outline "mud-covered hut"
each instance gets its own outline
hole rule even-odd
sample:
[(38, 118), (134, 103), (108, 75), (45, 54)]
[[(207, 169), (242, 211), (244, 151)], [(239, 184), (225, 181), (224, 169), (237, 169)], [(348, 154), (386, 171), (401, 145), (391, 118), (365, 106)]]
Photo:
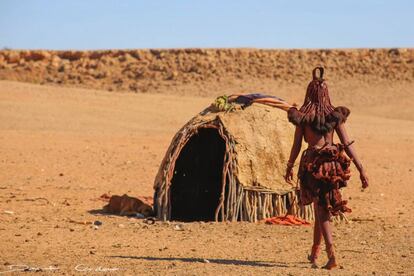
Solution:
[(288, 121), (285, 110), (260, 103), (251, 103), (243, 108), (237, 104), (219, 108), (213, 104), (197, 115), (182, 127), (174, 137), (160, 166), (154, 185), (155, 192), (154, 207), (158, 219), (165, 220), (196, 221), (255, 221), (274, 216), (283, 215), (289, 211), (293, 214), (306, 219), (313, 219), (312, 206), (299, 206), (297, 187), (286, 183), (283, 177), (292, 144), (294, 128)]

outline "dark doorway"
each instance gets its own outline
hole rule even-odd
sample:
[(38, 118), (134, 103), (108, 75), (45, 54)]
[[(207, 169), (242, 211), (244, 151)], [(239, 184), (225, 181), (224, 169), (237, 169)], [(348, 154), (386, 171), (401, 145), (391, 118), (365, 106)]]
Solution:
[(182, 150), (175, 164), (174, 176), (171, 182), (171, 219), (182, 221), (214, 221), (215, 211), (218, 205), (222, 187), (221, 183), (222, 179), (223, 162), (225, 150), (225, 142), (218, 132), (215, 128), (205, 128), (199, 130), (197, 134), (193, 135)]

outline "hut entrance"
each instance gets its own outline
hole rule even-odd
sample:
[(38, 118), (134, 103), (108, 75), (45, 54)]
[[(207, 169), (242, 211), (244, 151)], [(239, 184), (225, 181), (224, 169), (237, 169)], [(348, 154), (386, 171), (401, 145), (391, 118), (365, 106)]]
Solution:
[(218, 205), (222, 187), (222, 178), (223, 162), (225, 150), (225, 142), (218, 132), (216, 128), (202, 128), (194, 135), (193, 135), (183, 148), (175, 164), (174, 175), (171, 182), (171, 219), (182, 221), (215, 221), (215, 211)]

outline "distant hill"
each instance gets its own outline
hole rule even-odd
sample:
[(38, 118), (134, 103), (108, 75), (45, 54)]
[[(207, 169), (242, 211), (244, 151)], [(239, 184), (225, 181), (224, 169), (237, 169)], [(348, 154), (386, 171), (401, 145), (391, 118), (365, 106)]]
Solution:
[(332, 82), (342, 82), (351, 79), (365, 84), (395, 81), (406, 82), (414, 82), (414, 49), (368, 49), (302, 50), (228, 49), (169, 49), (163, 50), (150, 49), (146, 50), (65, 51), (23, 50), (0, 50), (0, 79), (45, 84), (57, 84), (67, 86), (102, 89), (112, 91), (155, 92), (161, 92), (171, 89), (176, 91), (179, 86), (178, 93), (189, 94), (185, 87), (191, 85), (191, 94), (210, 95), (212, 91), (224, 89), (233, 85), (256, 82), (269, 83), (282, 86), (289, 85), (306, 85), (310, 78), (310, 73), (313, 67), (321, 65), (326, 67), (326, 78)]

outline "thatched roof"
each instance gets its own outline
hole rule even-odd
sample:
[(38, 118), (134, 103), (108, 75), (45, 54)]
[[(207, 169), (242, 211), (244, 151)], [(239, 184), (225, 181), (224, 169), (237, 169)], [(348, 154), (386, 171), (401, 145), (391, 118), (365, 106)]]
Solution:
[(195, 120), (210, 121), (218, 120), (226, 130), (228, 134), (232, 136), (235, 142), (235, 148), (237, 164), (237, 169), (234, 174), (240, 184), (246, 188), (262, 188), (271, 190), (279, 194), (283, 194), (292, 191), (292, 186), (286, 183), (283, 177), (288, 159), (292, 142), (294, 127), (286, 120), (286, 111), (261, 104), (254, 104), (242, 110), (240, 109), (230, 113), (220, 112), (218, 113), (210, 112), (205, 115), (198, 115)]

